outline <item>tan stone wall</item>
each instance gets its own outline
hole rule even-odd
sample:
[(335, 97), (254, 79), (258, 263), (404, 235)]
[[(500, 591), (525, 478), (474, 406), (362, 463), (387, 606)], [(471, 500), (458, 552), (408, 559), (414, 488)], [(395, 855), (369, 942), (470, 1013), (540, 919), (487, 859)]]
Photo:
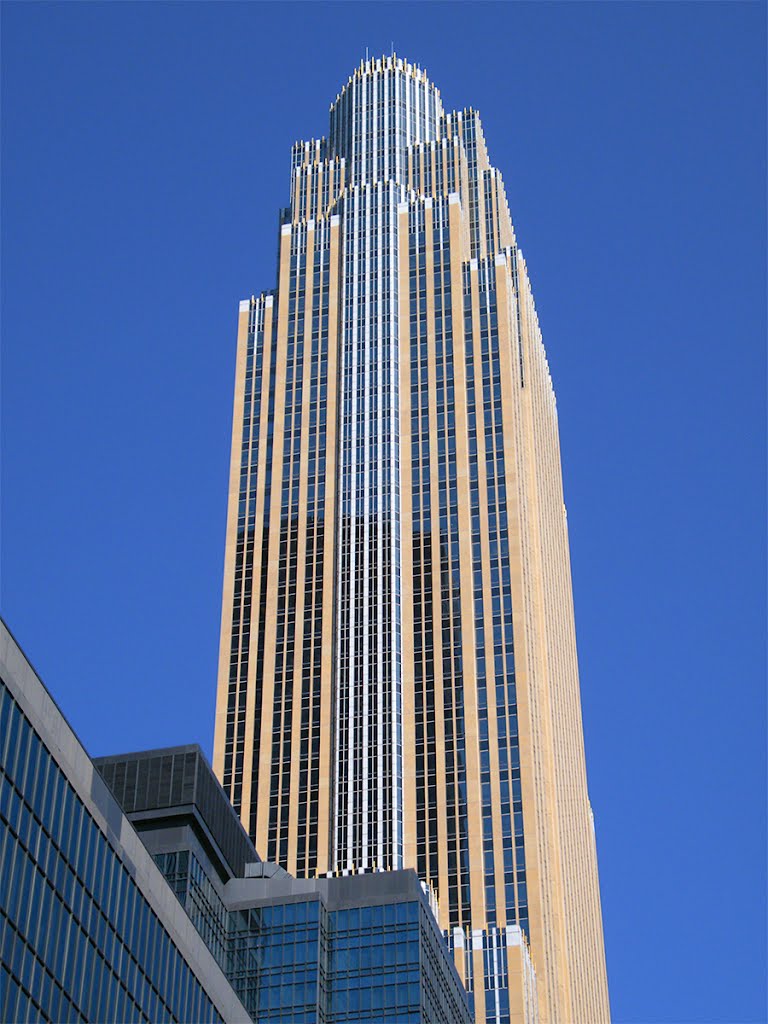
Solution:
[[(440, 853), (426, 879), (439, 894), (441, 927), (450, 927), (447, 892), (453, 877), (447, 863), (449, 821), (446, 728), (461, 728), (465, 742), (470, 906), (459, 892), (459, 921), (467, 940), (455, 950), (461, 976), (472, 967), (478, 1024), (485, 1018), (483, 945), (494, 926), (501, 933), (516, 920), (508, 914), (501, 809), (503, 738), (498, 727), (496, 681), (492, 631), (486, 626), (482, 641), (487, 669), (487, 720), (493, 852), (490, 865), (484, 862), (473, 550), (474, 539), (486, 567), (496, 540), (490, 526), (486, 449), (495, 442), (478, 428), (477, 459), (480, 531), (473, 539), (470, 509), (469, 386), (482, 396), (482, 348), (489, 330), (480, 298), (486, 285), (493, 289), (501, 373), (501, 407), (518, 728), (530, 939), (503, 945), (514, 1024), (608, 1024), (609, 1013), (594, 835), (587, 791), (569, 554), (555, 401), (525, 263), (517, 248), (501, 175), (491, 167), (476, 111), (446, 116), (442, 141), (410, 147), (407, 162), (412, 191), (403, 190), (399, 209), (400, 515), (402, 629), (403, 863), (418, 866), (415, 746), (414, 587), (426, 587), (425, 577), (414, 577), (411, 439), (411, 346), (417, 343), (409, 329), (409, 211), (420, 208), (426, 247), (426, 299), (430, 493), (439, 494), (436, 325), (434, 244), (439, 244), (450, 269), (460, 594), (445, 621), (462, 629), (463, 717), (446, 722), (442, 714), (449, 696), (444, 682), (440, 528), (438, 502), (432, 499), (430, 530), (434, 648), (434, 684), (437, 806), (433, 821)], [(301, 636), (310, 608), (305, 602), (308, 436), (302, 432), (298, 451), (284, 465), (283, 438), (288, 338), (288, 302), (264, 296), (240, 307), (214, 760), (217, 775), (224, 777), (225, 748), (234, 728), (227, 715), (235, 574), (245, 363), (249, 317), (262, 316), (266, 336), (263, 374), (275, 373), (271, 508), (265, 506), (268, 388), (262, 388), (260, 431), (247, 442), (260, 458), (256, 495), (257, 542), (254, 549), (245, 726), (233, 737), (244, 745), (241, 816), (264, 854), (269, 827), (273, 758), (276, 754), (278, 793), (289, 791), (287, 868), (297, 871), (300, 817), (298, 748), (303, 690)], [(292, 238), (301, 237), (306, 245), (304, 344), (311, 344), (312, 259), (321, 223), (330, 230), (328, 386), (319, 757), (318, 873), (332, 869), (334, 634), (337, 480), (338, 340), (344, 315), (340, 275), (343, 223), (335, 214), (345, 194), (345, 162), (319, 160), (320, 142), (300, 149), (292, 182), (293, 217), (280, 236), (278, 296), (288, 296)], [(295, 457), (300, 460), (295, 645), (285, 683), (294, 697), (290, 714), (274, 715), (281, 705), (275, 691), (281, 480)], [(261, 535), (267, 516), (271, 524), (267, 557), (264, 665), (260, 687), (255, 676), (255, 641), (260, 623)], [(476, 209), (470, 214), (470, 163), (460, 135), (468, 125), (476, 132)], [(463, 277), (468, 280), (474, 382), (467, 378)], [(309, 365), (304, 361), (302, 424), (309, 413)], [(487, 615), (494, 602), (489, 575), (483, 577), (481, 599)], [(495, 921), (491, 920), (485, 889), (490, 882), (495, 896)], [(252, 790), (251, 765), (257, 740), (261, 749)], [(294, 737), (290, 759), (286, 754), (285, 735)]]

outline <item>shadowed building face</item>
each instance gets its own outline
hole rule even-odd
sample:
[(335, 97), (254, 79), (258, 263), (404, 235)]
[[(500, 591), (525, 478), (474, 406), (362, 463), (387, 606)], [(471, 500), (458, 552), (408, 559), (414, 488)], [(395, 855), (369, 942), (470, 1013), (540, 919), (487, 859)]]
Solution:
[(240, 305), (214, 768), (261, 854), (300, 876), (413, 867), (438, 895), (441, 919), (480, 1021), (603, 1022), (609, 1014), (593, 826), (587, 792), (567, 536), (555, 401), (524, 259), (517, 246), (501, 177), (491, 165), (476, 111), (447, 113), (424, 71), (395, 56), (361, 63), (331, 106), (329, 138), (293, 146), (290, 206), (282, 213), (276, 288)]

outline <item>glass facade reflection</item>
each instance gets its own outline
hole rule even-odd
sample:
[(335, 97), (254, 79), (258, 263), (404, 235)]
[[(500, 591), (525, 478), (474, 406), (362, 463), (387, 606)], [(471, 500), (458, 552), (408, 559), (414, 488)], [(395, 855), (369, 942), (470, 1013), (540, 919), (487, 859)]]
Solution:
[(240, 823), (223, 790), (210, 788), (211, 770), (199, 748), (192, 746), (96, 759), (96, 767), (134, 823), (153, 858), (252, 1018), (266, 1024), (343, 1024), (378, 1020), (391, 1024), (470, 1024), (471, 1016), (467, 998), (427, 893), (412, 870), (297, 880), (274, 863), (259, 861)]
[[(341, 879), (318, 880), (324, 887), (324, 898), (264, 903), (229, 912), (226, 956), (221, 966), (253, 1019), (274, 1024), (348, 1024), (370, 1021), (392, 1024), (469, 1024), (471, 1017), (466, 996), (450, 962), (448, 951), (428, 908), (421, 899), (334, 909), (334, 889)], [(157, 861), (169, 871), (169, 881), (176, 879), (175, 890), (190, 910), (190, 885), (170, 871), (182, 864), (194, 869), (195, 859), (186, 852), (179, 855), (161, 855)], [(203, 935), (212, 935), (210, 915), (194, 918)], [(374, 886), (378, 876), (369, 876)]]
[(380, 906), (367, 906), (331, 913), (331, 1020), (335, 1023), (359, 1021), (379, 1021), (383, 1024), (401, 1024), (431, 1022), (438, 1024), (468, 1018), (468, 1013), (457, 987), (445, 984), (438, 938), (418, 901)]
[[(179, 938), (173, 897), (152, 901), (142, 886), (144, 871), (155, 875), (155, 885), (164, 885), (143, 848), (83, 754), (82, 764), (90, 769), (98, 798), (91, 807), (51, 749), (83, 753), (65, 722), (45, 693), (43, 705), (47, 702), (46, 730), (55, 730), (56, 744), (46, 743), (21, 703), (33, 688), (38, 698), (45, 692), (4, 627), (0, 624), (0, 897), (0, 1020), (7, 1022), (42, 1021), (215, 1022), (242, 1019), (242, 1008), (221, 973), (215, 978), (225, 995), (217, 1007), (207, 987), (211, 979), (199, 964), (215, 967), (206, 948), (187, 923), (189, 943)], [(126, 827), (143, 857), (127, 857), (119, 843)], [(13, 677), (13, 664), (26, 670), (27, 691)], [(97, 819), (106, 813), (108, 826)]]
[(0, 1020), (15, 1021), (41, 1018), (52, 1021), (124, 1020), (147, 1021), (218, 1021), (222, 1019), (110, 844), (46, 749), (4, 684), (0, 684), (0, 734), (3, 738), (0, 760), (0, 922), (4, 997), (0, 1009)]
[(242, 913), (239, 934), (241, 943), (246, 942), (253, 954), (258, 973), (256, 978), (249, 976), (250, 990), (244, 994), (244, 999), (256, 1020), (278, 1024), (326, 1024), (331, 1019), (328, 1014), (327, 937), (327, 922), (324, 908), (319, 901), (261, 906)]

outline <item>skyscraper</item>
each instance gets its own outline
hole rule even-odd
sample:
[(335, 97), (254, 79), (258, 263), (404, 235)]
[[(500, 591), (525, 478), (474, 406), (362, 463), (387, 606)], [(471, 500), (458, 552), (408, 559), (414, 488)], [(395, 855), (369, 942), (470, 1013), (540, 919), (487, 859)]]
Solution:
[(480, 1020), (599, 1024), (609, 1017), (594, 833), (586, 782), (568, 545), (555, 401), (525, 262), (517, 245), (501, 176), (490, 163), (479, 117), (473, 109), (449, 113), (423, 70), (395, 56), (362, 62), (331, 105), (329, 137), (293, 146), (290, 205), (281, 215), (277, 287), (240, 304), (214, 768), (261, 854), (300, 876), (413, 867), (438, 895), (440, 918)]

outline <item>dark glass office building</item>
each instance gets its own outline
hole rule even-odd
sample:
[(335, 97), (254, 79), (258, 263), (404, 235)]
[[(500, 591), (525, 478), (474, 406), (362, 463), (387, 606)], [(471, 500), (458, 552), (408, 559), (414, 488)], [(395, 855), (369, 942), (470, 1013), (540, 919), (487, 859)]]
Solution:
[(214, 956), (176, 900), (148, 852), (94, 768), (92, 762), (4, 624), (0, 623), (0, 1020), (4, 1022), (211, 1022), (242, 1022), (249, 1018)]
[(271, 1024), (344, 1024), (377, 1020), (381, 1024), (469, 1024), (471, 1018), (465, 993), (436, 920), (433, 900), (413, 871), (381, 872), (297, 880), (277, 865), (260, 861), (236, 814), (198, 747), (188, 746), (98, 759), (94, 762), (254, 1020)]

